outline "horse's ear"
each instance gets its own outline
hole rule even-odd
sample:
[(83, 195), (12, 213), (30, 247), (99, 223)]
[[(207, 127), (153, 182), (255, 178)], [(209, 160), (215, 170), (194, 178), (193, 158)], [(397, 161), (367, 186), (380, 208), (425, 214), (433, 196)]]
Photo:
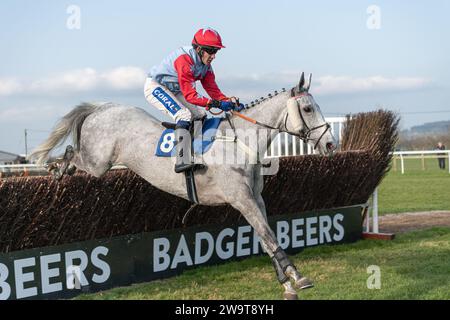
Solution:
[(305, 90), (308, 92), (310, 88), (311, 84), (312, 77), (312, 73), (310, 73), (309, 76), (308, 84), (306, 88), (305, 86)]
[(291, 96), (293, 97), (305, 91), (306, 89), (304, 88), (305, 82), (304, 72), (302, 72), (300, 79), (300, 80), (297, 86), (291, 90)]
[(297, 87), (297, 91), (300, 92), (301, 92), (305, 83), (304, 71), (303, 73), (302, 71), (301, 77), (299, 83)]

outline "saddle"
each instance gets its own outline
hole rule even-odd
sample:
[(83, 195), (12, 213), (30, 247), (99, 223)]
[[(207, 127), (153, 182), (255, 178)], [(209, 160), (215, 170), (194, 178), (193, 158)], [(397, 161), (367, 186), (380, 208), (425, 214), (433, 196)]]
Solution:
[[(224, 118), (203, 118), (199, 120), (191, 123), (190, 133), (193, 141), (192, 154), (201, 155), (207, 152), (211, 147), (215, 139), (217, 129)], [(159, 157), (176, 157), (175, 150), (175, 123), (167, 122), (162, 122), (161, 124), (166, 128), (161, 135), (156, 148), (155, 155)], [(198, 126), (198, 121), (201, 121), (201, 131), (194, 132), (194, 128)]]
[[(189, 129), (191, 136), (191, 141), (192, 145), (191, 149), (193, 158), (197, 155), (201, 155), (208, 151), (211, 147), (219, 125), (223, 118), (205, 118), (192, 122)], [(167, 122), (160, 123), (166, 128), (162, 133), (156, 148), (155, 155), (159, 157), (172, 157), (176, 156), (175, 123)], [(194, 170), (192, 169), (184, 172), (186, 180), (187, 193), (190, 201), (198, 205), (198, 200), (195, 182)], [(202, 130), (193, 130), (198, 128)]]

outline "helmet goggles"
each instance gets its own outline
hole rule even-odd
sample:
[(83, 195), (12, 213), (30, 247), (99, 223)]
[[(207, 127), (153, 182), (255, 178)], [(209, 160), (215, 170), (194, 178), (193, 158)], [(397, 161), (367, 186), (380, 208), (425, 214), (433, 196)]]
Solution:
[(211, 55), (215, 54), (221, 49), (219, 48), (211, 47), (207, 46), (200, 46), (201, 49), (207, 53)]

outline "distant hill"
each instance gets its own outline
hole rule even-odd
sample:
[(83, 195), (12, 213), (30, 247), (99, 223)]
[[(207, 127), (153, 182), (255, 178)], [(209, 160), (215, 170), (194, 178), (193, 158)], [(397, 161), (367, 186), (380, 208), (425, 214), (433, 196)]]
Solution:
[(416, 126), (411, 127), (409, 130), (404, 130), (400, 133), (402, 134), (410, 136), (423, 135), (441, 135), (450, 134), (450, 120), (446, 120), (448, 121), (441, 121), (426, 123), (422, 125)]

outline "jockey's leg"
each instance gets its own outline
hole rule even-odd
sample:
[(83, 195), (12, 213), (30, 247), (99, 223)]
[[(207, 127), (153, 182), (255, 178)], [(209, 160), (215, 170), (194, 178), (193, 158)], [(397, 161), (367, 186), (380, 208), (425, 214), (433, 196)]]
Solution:
[(205, 167), (201, 164), (194, 164), (192, 160), (192, 154), (191, 150), (192, 146), (192, 141), (189, 129), (193, 119), (191, 111), (168, 89), (164, 86), (151, 79), (147, 79), (144, 89), (145, 96), (150, 105), (171, 117), (176, 123), (175, 135), (176, 137), (176, 156), (175, 172), (179, 173), (191, 169), (200, 169)]
[(182, 104), (184, 106), (190, 111), (192, 115), (192, 119), (195, 121), (205, 118), (207, 115), (207, 114), (204, 108), (188, 103), (182, 94), (180, 93), (176, 95), (176, 97)]
[(149, 78), (146, 81), (144, 88), (144, 94), (146, 99), (152, 107), (162, 113), (167, 115), (173, 119), (176, 123), (180, 121), (186, 121), (190, 122), (192, 119), (192, 115), (190, 111), (183, 104), (183, 102), (178, 99), (176, 95), (171, 92), (168, 88)]
[(192, 156), (192, 143), (190, 131), (190, 122), (181, 120), (176, 123), (175, 135), (176, 141), (176, 157), (175, 172), (178, 173), (186, 171), (191, 169), (195, 170), (204, 168), (204, 165), (194, 163)]

